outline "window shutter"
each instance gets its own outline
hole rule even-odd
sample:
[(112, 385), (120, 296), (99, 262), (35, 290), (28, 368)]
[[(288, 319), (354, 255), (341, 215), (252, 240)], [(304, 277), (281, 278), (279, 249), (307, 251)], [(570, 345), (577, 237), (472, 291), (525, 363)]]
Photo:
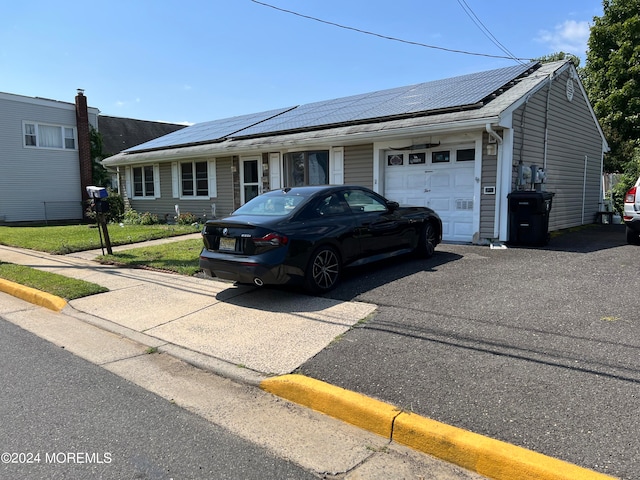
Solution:
[(209, 197), (217, 197), (217, 188), (216, 167), (216, 163), (215, 159), (208, 161), (208, 183)]
[(161, 198), (160, 183), (160, 171), (159, 164), (154, 164), (153, 166), (154, 188), (154, 198)]
[(336, 185), (340, 185), (344, 184), (344, 147), (334, 147), (331, 151), (330, 170), (330, 174), (329, 178), (331, 184)]
[(180, 192), (179, 185), (180, 179), (178, 162), (171, 162), (171, 169), (172, 191), (172, 198), (179, 198), (179, 190)]
[(279, 153), (269, 153), (269, 187), (271, 190), (283, 188), (282, 187), (281, 162)]
[(126, 166), (128, 167), (125, 167), (125, 181), (126, 195), (129, 199), (133, 197), (132, 182), (132, 171), (131, 167)]

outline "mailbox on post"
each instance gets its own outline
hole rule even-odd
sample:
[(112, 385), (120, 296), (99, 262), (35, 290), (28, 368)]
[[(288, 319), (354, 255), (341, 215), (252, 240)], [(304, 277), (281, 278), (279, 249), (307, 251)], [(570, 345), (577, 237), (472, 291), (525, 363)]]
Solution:
[[(104, 247), (106, 246), (108, 254), (112, 254), (112, 250), (106, 222), (105, 215), (103, 215), (109, 211), (109, 204), (107, 200), (108, 193), (105, 187), (87, 186), (86, 189), (87, 193), (91, 200), (91, 203), (96, 213), (96, 219), (99, 229), (102, 252), (104, 255)], [(104, 238), (104, 245), (103, 244), (103, 236)]]

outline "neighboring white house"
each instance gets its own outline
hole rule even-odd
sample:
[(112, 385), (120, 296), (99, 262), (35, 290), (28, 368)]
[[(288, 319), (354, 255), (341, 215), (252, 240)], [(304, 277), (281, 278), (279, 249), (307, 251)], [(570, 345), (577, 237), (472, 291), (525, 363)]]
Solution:
[[(34, 97), (28, 97), (0, 92), (0, 166), (2, 173), (0, 177), (0, 223), (57, 221), (83, 218), (83, 187), (81, 179), (80, 151), (88, 146), (88, 123), (79, 129), (76, 110), (76, 104)], [(84, 111), (81, 116), (97, 129), (98, 108), (86, 108), (86, 100), (80, 91), (79, 95), (84, 101)], [(91, 167), (89, 158), (89, 173)]]
[(508, 195), (515, 190), (533, 188), (522, 172), (533, 164), (547, 173), (543, 188), (555, 194), (549, 221), (549, 231), (594, 222), (601, 202), (601, 178), (604, 152), (609, 148), (572, 62), (539, 63), (535, 62), (463, 76), (198, 124), (126, 150), (103, 161), (104, 165), (118, 173), (121, 190), (134, 209), (170, 217), (176, 208), (202, 217), (223, 216), (262, 191), (303, 184), (361, 184), (402, 203), (430, 206), (442, 216), (444, 240), (479, 243), (508, 239), (509, 218)]
[(86, 198), (86, 186), (92, 184), (92, 166), (89, 125), (99, 131), (103, 141), (103, 154), (113, 155), (125, 149), (183, 128), (182, 125), (99, 115), (99, 109), (88, 107), (83, 91), (79, 91), (73, 103), (0, 92), (0, 181), (0, 223), (11, 224), (25, 222), (37, 223), (58, 222), (83, 219), (83, 202)]

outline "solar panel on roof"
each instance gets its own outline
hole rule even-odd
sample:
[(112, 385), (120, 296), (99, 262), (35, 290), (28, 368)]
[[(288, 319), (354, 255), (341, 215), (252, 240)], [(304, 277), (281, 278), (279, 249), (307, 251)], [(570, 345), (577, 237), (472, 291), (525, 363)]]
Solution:
[(219, 141), (230, 138), (265, 135), (287, 131), (293, 131), (380, 118), (423, 113), (460, 107), (475, 105), (531, 68), (535, 63), (525, 64), (408, 86), (395, 88), (291, 107), (197, 124), (151, 141), (126, 150), (128, 152), (156, 149)]
[(165, 148), (198, 143), (219, 141), (233, 134), (238, 131), (285, 112), (294, 107), (289, 107), (269, 111), (239, 116), (196, 124), (137, 146), (124, 151), (131, 152), (145, 150)]
[(496, 90), (528, 70), (533, 64), (511, 67), (414, 85), (303, 105), (270, 119), (238, 132), (234, 138), (338, 124), (356, 121), (424, 112), (477, 104)]

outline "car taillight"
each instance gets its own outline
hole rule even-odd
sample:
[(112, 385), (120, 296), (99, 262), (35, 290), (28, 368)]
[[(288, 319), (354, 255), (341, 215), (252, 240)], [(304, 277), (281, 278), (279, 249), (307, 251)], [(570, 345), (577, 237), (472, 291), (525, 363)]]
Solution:
[(624, 202), (627, 203), (635, 203), (636, 191), (636, 187), (634, 186), (626, 193)]
[(259, 238), (253, 238), (252, 240), (256, 246), (275, 246), (286, 245), (288, 242), (288, 237), (274, 233), (269, 233), (264, 236)]

